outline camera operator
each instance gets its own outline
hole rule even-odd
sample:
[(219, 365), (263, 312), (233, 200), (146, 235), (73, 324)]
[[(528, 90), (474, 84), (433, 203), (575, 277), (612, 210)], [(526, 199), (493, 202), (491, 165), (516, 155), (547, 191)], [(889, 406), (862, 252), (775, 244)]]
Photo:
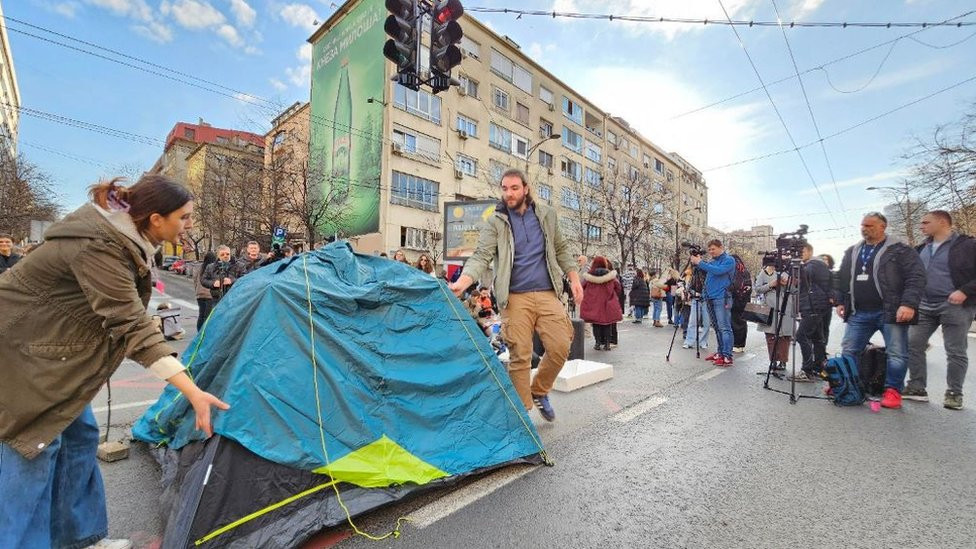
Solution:
[(713, 328), (716, 334), (717, 346), (717, 351), (705, 359), (712, 360), (716, 366), (724, 367), (733, 366), (732, 351), (733, 337), (731, 323), (731, 317), (732, 297), (730, 289), (735, 268), (735, 261), (725, 250), (720, 240), (714, 239), (707, 244), (707, 251), (712, 260), (704, 261), (701, 255), (692, 255), (690, 259), (691, 263), (706, 273), (706, 277), (703, 294)]
[(263, 266), (271, 264), (294, 255), (293, 249), (289, 246), (282, 247), (280, 244), (276, 243), (272, 245), (272, 249), (260, 265)]
[(823, 331), (823, 316), (829, 316), (831, 307), (831, 274), (826, 265), (819, 259), (813, 257), (813, 245), (804, 242), (801, 253), (802, 269), (800, 273), (798, 304), (801, 317), (797, 331), (796, 340), (802, 355), (802, 372), (796, 376), (796, 381), (812, 381), (822, 369), (826, 358), (826, 343)]
[(234, 275), (235, 268), (231, 261), (231, 252), (228, 246), (222, 245), (217, 248), (217, 261), (208, 265), (203, 274), (201, 279), (201, 283), (204, 287), (209, 288), (213, 299), (213, 306), (216, 306), (219, 301), (230, 289), (236, 279)]
[[(775, 261), (768, 262), (764, 258), (764, 267), (755, 280), (754, 288), (759, 302), (774, 309), (771, 324), (757, 324), (757, 330), (765, 334), (769, 358), (774, 371), (785, 371), (789, 357), (789, 353), (793, 332), (794, 324), (790, 315), (793, 310), (794, 297), (787, 292), (789, 277), (788, 273), (777, 271)], [(785, 311), (786, 317), (780, 325), (779, 319), (781, 311)], [(777, 338), (777, 327), (779, 327), (779, 333)]]
[(839, 273), (842, 304), (837, 305), (837, 312), (847, 323), (842, 344), (842, 353), (856, 362), (875, 332), (881, 331), (886, 346), (887, 366), (885, 389), (881, 402), (882, 408), (901, 408), (901, 393), (907, 371), (908, 325), (917, 320), (917, 311), (926, 288), (926, 270), (917, 252), (909, 246), (886, 235), (887, 219), (882, 213), (874, 212), (866, 215), (861, 222), (862, 241), (845, 250)]

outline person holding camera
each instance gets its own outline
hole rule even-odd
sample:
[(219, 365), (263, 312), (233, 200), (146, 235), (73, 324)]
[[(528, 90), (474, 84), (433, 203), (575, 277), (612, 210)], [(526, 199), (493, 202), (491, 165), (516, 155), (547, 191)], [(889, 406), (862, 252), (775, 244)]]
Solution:
[(705, 360), (711, 360), (716, 366), (728, 367), (733, 365), (732, 351), (733, 337), (731, 321), (732, 296), (730, 291), (736, 261), (726, 253), (721, 241), (713, 238), (707, 245), (707, 252), (711, 259), (705, 262), (701, 254), (691, 256), (690, 262), (706, 273), (703, 296), (713, 328), (716, 334), (717, 346), (716, 352), (708, 356)]
[(229, 246), (222, 245), (217, 247), (217, 261), (211, 264), (205, 269), (201, 279), (201, 283), (204, 287), (209, 288), (213, 299), (213, 306), (214, 308), (221, 298), (226, 294), (237, 279), (235, 275), (236, 270), (231, 260), (231, 252)]
[(917, 252), (906, 244), (886, 235), (887, 219), (882, 213), (874, 212), (866, 215), (861, 222), (862, 241), (845, 250), (839, 273), (842, 303), (836, 307), (838, 314), (847, 322), (842, 345), (842, 353), (857, 362), (873, 335), (878, 331), (882, 333), (886, 347), (887, 365), (885, 388), (881, 402), (882, 407), (896, 409), (901, 407), (903, 385), (907, 372), (908, 328), (917, 318), (917, 312), (926, 288), (926, 270)]
[[(757, 329), (765, 335), (769, 358), (773, 371), (785, 371), (789, 356), (789, 352), (794, 330), (792, 315), (794, 298), (788, 292), (789, 277), (788, 273), (777, 271), (773, 262), (764, 266), (755, 280), (754, 286), (758, 302), (772, 308), (774, 313), (770, 324), (757, 324)], [(780, 316), (784, 317), (780, 323)]]
[(194, 285), (196, 293), (198, 308), (198, 313), (196, 326), (197, 332), (200, 332), (214, 305), (214, 300), (211, 291), (212, 288), (208, 287), (203, 284), (203, 276), (206, 269), (217, 261), (217, 257), (215, 253), (211, 251), (206, 253), (202, 262), (196, 271), (194, 278)]
[(812, 381), (822, 369), (826, 359), (826, 342), (823, 331), (823, 316), (829, 316), (831, 308), (831, 275), (829, 269), (821, 260), (813, 257), (813, 245), (804, 242), (801, 254), (802, 268), (800, 275), (798, 306), (801, 317), (797, 331), (796, 340), (801, 350), (802, 360), (801, 373), (797, 375), (796, 381)]

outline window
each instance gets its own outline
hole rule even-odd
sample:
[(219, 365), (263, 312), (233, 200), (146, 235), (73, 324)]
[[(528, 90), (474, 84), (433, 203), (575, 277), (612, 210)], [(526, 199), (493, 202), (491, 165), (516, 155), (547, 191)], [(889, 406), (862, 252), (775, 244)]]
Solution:
[(581, 135), (568, 129), (569, 128), (563, 125), (562, 138), (562, 142), (564, 146), (578, 153), (582, 153), (583, 140)]
[(580, 106), (564, 96), (563, 99), (563, 113), (566, 117), (580, 125), (583, 125), (583, 110)]
[(464, 75), (459, 75), (458, 79), (462, 84), (458, 87), (465, 90), (466, 94), (474, 98), (478, 98), (478, 82)]
[(637, 159), (639, 154), (639, 151), (637, 146), (635, 143), (631, 143), (630, 146), (629, 153), (632, 158)]
[(529, 107), (517, 101), (516, 108), (515, 117), (517, 121), (525, 125), (529, 125)]
[(195, 129), (191, 128), (184, 128), (184, 138), (195, 141)]
[(664, 192), (664, 184), (660, 182), (655, 182), (654, 187), (654, 191), (659, 194)]
[(663, 203), (655, 202), (653, 209), (654, 213), (659, 214), (663, 214), (664, 212), (664, 207)]
[(607, 139), (610, 144), (615, 145), (617, 144), (617, 137), (615, 133), (611, 131), (607, 130)]
[(601, 177), (600, 173), (592, 169), (587, 167), (584, 171), (584, 178), (586, 182), (590, 185), (594, 187), (599, 187), (601, 184)]
[(466, 36), (462, 36), (459, 46), (462, 52), (476, 59), (480, 59), (480, 45), (472, 40)]
[(409, 130), (395, 127), (393, 131), (393, 141), (402, 145), (404, 152), (416, 155), (426, 160), (433, 162), (439, 162), (440, 158), (440, 140), (432, 137)]
[(544, 184), (537, 185), (538, 189), (539, 199), (544, 201), (549, 204), (551, 204), (551, 199), (552, 187), (548, 185)]
[(585, 142), (585, 156), (589, 159), (598, 164), (602, 162), (602, 156), (600, 147), (596, 144), (587, 140)]
[(618, 142), (619, 148), (624, 149), (622, 150), (626, 151), (629, 149), (629, 142), (625, 137), (621, 137)]
[(617, 164), (615, 159), (611, 157), (608, 157), (608, 167), (611, 172), (612, 173), (616, 173), (616, 170)]
[(493, 88), (493, 105), (497, 108), (506, 112), (510, 111), (509, 110), (510, 98), (508, 93), (502, 90), (497, 88)]
[(540, 165), (548, 168), (552, 168), (553, 164), (554, 157), (550, 154), (545, 152), (546, 151), (539, 150), (539, 163)]
[(662, 161), (656, 158), (654, 160), (654, 166), (655, 172), (659, 174), (663, 174), (664, 172), (664, 165)]
[(644, 154), (643, 157), (643, 164), (645, 168), (650, 168), (653, 161), (651, 156)]
[(514, 64), (510, 59), (496, 50), (492, 48), (490, 64), (491, 70), (506, 80), (510, 82), (512, 81), (512, 75)]
[(637, 181), (640, 179), (641, 175), (638, 169), (634, 166), (628, 165), (627, 170), (627, 174), (631, 181)]
[(578, 163), (568, 159), (563, 159), (561, 162), (561, 171), (562, 175), (573, 180), (578, 182), (581, 180), (582, 172), (581, 165)]
[(532, 75), (529, 71), (518, 65), (513, 65), (513, 83), (520, 89), (532, 95)]
[(436, 124), (440, 125), (441, 109), (441, 98), (430, 94), (424, 90), (416, 91), (410, 90), (394, 82), (394, 106), (428, 120)]
[(670, 183), (671, 182), (673, 182), (674, 178), (674, 174), (672, 170), (668, 169), (666, 173), (666, 181)]
[(549, 121), (545, 119), (540, 119), (540, 137), (545, 138), (550, 137), (553, 133), (553, 124)]
[(470, 137), (477, 137), (477, 122), (459, 113), (456, 118), (456, 128), (457, 130), (466, 132)]
[(502, 127), (495, 125), (493, 122), (490, 126), (490, 134), (489, 139), (490, 145), (496, 148), (510, 153), (512, 145), (512, 135), (510, 131)]
[(569, 188), (563, 187), (561, 191), (561, 202), (562, 206), (575, 210), (579, 210), (580, 206), (579, 197), (578, 193)]
[(512, 154), (520, 158), (525, 159), (527, 158), (528, 150), (528, 140), (525, 138), (516, 134), (512, 134)]
[(404, 151), (408, 153), (416, 153), (417, 149), (416, 136), (401, 130), (393, 130), (393, 141), (401, 145)]
[(434, 241), (434, 235), (431, 231), (409, 227), (401, 227), (401, 232), (400, 247), (419, 250), (428, 250), (430, 247), (430, 243)]
[(602, 240), (602, 227), (597, 226), (589, 224), (586, 224), (586, 236), (588, 241), (594, 241), (598, 242)]
[(395, 204), (430, 211), (438, 211), (439, 184), (434, 181), (403, 173), (393, 170), (391, 190), (391, 204)]
[(229, 143), (229, 141), (227, 137), (223, 136), (217, 136), (216, 139), (216, 143), (219, 144), (225, 144)]
[(457, 169), (463, 173), (470, 176), (477, 176), (477, 160), (467, 156), (459, 154), (457, 157)]
[(489, 165), (492, 178), (493, 181), (500, 182), (502, 175), (507, 169), (506, 165), (498, 161), (494, 160), (490, 160), (490, 164)]
[(544, 87), (540, 87), (540, 100), (547, 104), (552, 105), (554, 101), (554, 97), (553, 92)]
[(288, 134), (284, 131), (278, 131), (273, 137), (272, 144), (272, 148), (275, 148), (281, 145), (285, 140)]

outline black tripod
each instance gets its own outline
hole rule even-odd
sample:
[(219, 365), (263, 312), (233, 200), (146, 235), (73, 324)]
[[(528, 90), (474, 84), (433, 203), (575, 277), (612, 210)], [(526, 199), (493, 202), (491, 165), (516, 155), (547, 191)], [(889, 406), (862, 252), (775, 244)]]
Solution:
[[(700, 358), (700, 345), (699, 343), (702, 324), (701, 303), (701, 294), (693, 291), (692, 289), (686, 287), (686, 295), (691, 298), (692, 302), (689, 308), (689, 314), (694, 309), (696, 318), (695, 327), (696, 332), (695, 336), (696, 354), (696, 358)], [(681, 328), (681, 323), (676, 322), (668, 352), (666, 356), (666, 361), (670, 362), (670, 357), (672, 353), (677, 331)], [(690, 264), (690, 257), (689, 260), (685, 265), (681, 272), (684, 272)], [(694, 279), (694, 273), (691, 278)]]
[[(829, 400), (829, 398), (815, 395), (796, 395), (796, 360), (797, 342), (796, 337), (800, 318), (797, 305), (801, 272), (801, 262), (799, 258), (793, 258), (790, 262), (786, 285), (786, 290), (781, 292), (782, 285), (778, 277), (777, 282), (776, 310), (777, 316), (771, 356), (763, 387), (764, 389), (790, 396), (790, 404), (796, 404), (800, 398)], [(782, 375), (774, 373), (774, 367), (777, 363), (776, 354), (782, 332), (782, 327), (786, 314), (789, 308), (789, 317), (792, 324), (791, 363), (790, 390), (786, 391), (770, 387), (769, 382), (772, 375), (782, 380)], [(782, 292), (782, 301), (779, 300)], [(781, 276), (777, 271), (777, 277)]]

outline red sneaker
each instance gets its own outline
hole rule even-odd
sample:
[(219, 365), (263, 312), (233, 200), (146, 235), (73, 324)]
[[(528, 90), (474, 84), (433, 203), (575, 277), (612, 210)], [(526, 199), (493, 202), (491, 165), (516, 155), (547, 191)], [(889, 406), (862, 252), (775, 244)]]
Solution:
[(881, 399), (881, 406), (885, 408), (896, 409), (900, 409), (902, 405), (902, 396), (898, 391), (892, 388), (886, 388)]
[(723, 357), (717, 353), (717, 352), (709, 355), (704, 358), (704, 360), (709, 361), (716, 361)]
[(730, 357), (726, 357), (722, 356), (715, 359), (713, 364), (718, 367), (729, 367), (733, 366), (733, 359)]

